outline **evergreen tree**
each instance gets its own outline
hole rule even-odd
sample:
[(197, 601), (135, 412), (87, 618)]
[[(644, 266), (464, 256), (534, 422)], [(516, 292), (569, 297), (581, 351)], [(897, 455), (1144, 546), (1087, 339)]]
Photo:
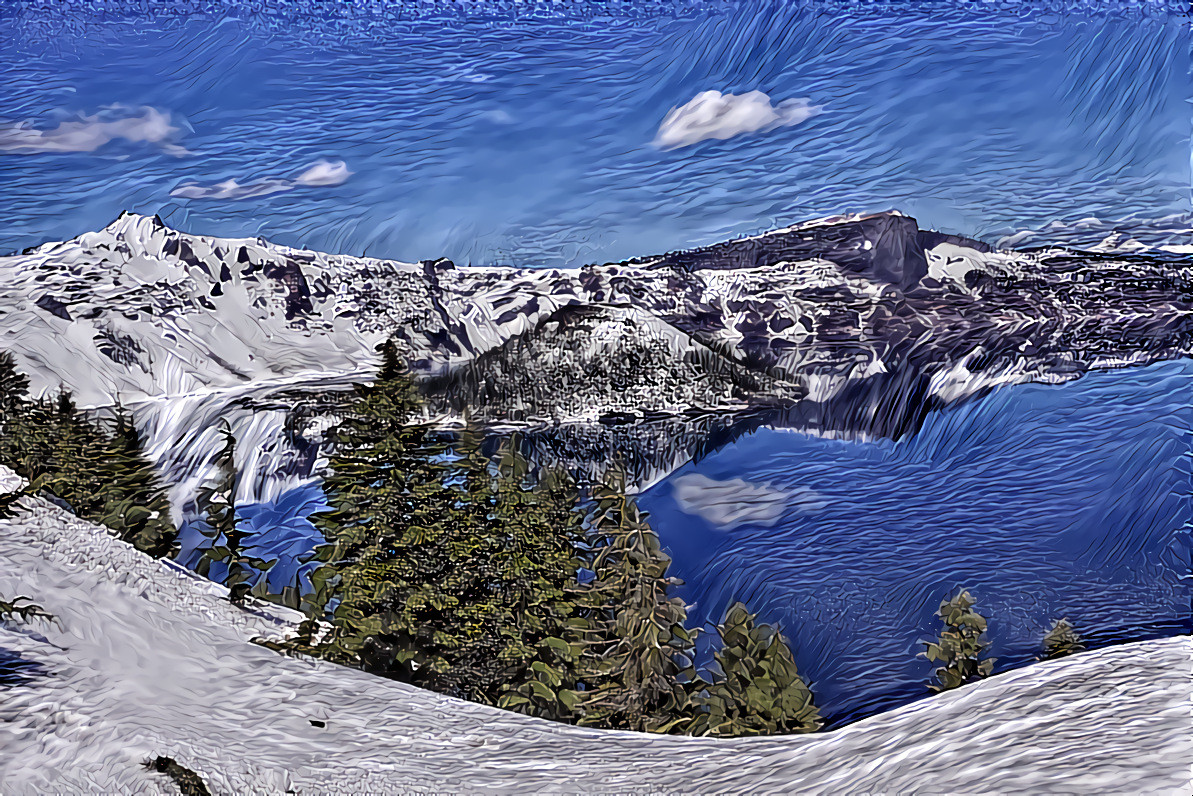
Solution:
[(213, 483), (199, 489), (198, 502), (203, 508), (211, 542), (196, 567), (196, 572), (208, 577), (212, 563), (222, 563), (226, 568), (224, 584), (229, 587), (229, 598), (233, 603), (242, 604), (251, 590), (259, 594), (267, 587), (263, 576), (254, 590), (253, 583), (259, 573), (268, 570), (272, 563), (248, 555), (245, 551), (245, 533), (240, 527), (235, 499), (238, 483), (238, 473), (235, 466), (235, 437), (225, 419), (219, 430), (222, 440), (222, 445), (215, 458), (216, 475)]
[(574, 486), (563, 475), (551, 474), (536, 486), (514, 440), (504, 445), (496, 465), (482, 452), (480, 431), (469, 426), (452, 455), (420, 418), (422, 406), (410, 374), (402, 367), (392, 343), (382, 346), (384, 365), (374, 385), (357, 387), (357, 398), (332, 434), (331, 471), (325, 483), (330, 509), (315, 518), (328, 543), (315, 553), (322, 565), (312, 575), (313, 590), (306, 607), (312, 619), (328, 618), (331, 632), (316, 640), (310, 623), (296, 648), (445, 693), (553, 718), (567, 718), (579, 644), (566, 641), (577, 566), (575, 546), (583, 537), (583, 514), (578, 510)]
[(713, 655), (720, 669), (720, 676), (712, 679), (695, 699), (699, 711), (688, 732), (697, 735), (732, 736), (808, 732), (815, 731), (821, 723), (811, 690), (798, 673), (790, 648), (777, 630), (765, 624), (756, 624), (756, 618), (740, 601), (730, 607), (723, 623), (717, 627), (722, 647)]
[(100, 522), (116, 531), (120, 538), (131, 543), (138, 549), (155, 557), (172, 556), (176, 551), (176, 531), (170, 518), (170, 508), (165, 491), (151, 464), (144, 454), (141, 437), (132, 420), (123, 409), (118, 408), (114, 427), (108, 437), (104, 455), (96, 462), (103, 500), (98, 516)]
[(576, 576), (581, 563), (577, 553), (584, 540), (584, 513), (580, 510), (578, 493), (572, 479), (562, 470), (547, 470), (536, 483), (529, 480), (528, 464), (519, 451), (519, 440), (515, 436), (506, 441), (499, 455), (496, 495), (496, 517), (502, 528), (504, 547), (494, 558), (500, 603), (495, 631), (503, 647), (498, 657), (504, 664), (496, 680), (500, 697), (497, 704), (529, 714), (557, 720), (570, 720), (574, 717), (579, 661), (585, 642), (573, 621), (580, 589)]
[(684, 681), (692, 678), (693, 634), (685, 627), (686, 607), (682, 600), (668, 596), (668, 588), (678, 581), (666, 575), (670, 560), (634, 499), (627, 494), (624, 469), (613, 467), (593, 490), (592, 534), (595, 551), (587, 600), (591, 625), (581, 666), (582, 680), (586, 688), (575, 695), (583, 724), (631, 730), (662, 732), (681, 727), (691, 719), (693, 708)]
[(307, 597), (306, 608), (313, 619), (329, 618), (331, 633), (317, 641), (299, 639), (298, 646), (335, 661), (462, 696), (450, 669), (460, 647), (480, 635), (482, 623), (459, 612), (459, 598), (443, 587), (459, 577), (459, 562), (474, 563), (467, 554), (467, 516), (460, 508), (459, 491), (449, 485), (444, 445), (436, 440), (429, 425), (417, 420), (422, 406), (412, 378), (401, 363), (392, 341), (382, 345), (383, 365), (373, 386), (357, 385), (356, 398), (329, 437), (331, 471), (324, 483), (329, 509), (313, 517), (328, 543), (317, 550), (314, 559), (322, 564), (311, 575), (313, 590)]
[[(9, 352), (0, 352), (0, 462), (10, 466), (14, 459), (14, 444), (23, 436), (20, 418), (27, 403), (28, 379), (17, 370), (15, 359)], [(19, 490), (0, 495), (0, 517), (10, 516), (12, 512), (12, 504), (22, 495)]]
[(1042, 643), (1045, 659), (1052, 659), (1066, 656), (1084, 650), (1086, 645), (1071, 623), (1063, 618), (1054, 622), (1051, 628), (1044, 638)]
[[(27, 398), (28, 379), (17, 370), (11, 353), (0, 353), (0, 461), (30, 482), (27, 493), (46, 493), (65, 503), (78, 516), (112, 528), (121, 539), (156, 557), (172, 555), (176, 548), (176, 530), (172, 523), (165, 491), (142, 451), (142, 443), (130, 418), (119, 408), (113, 428), (108, 428), (79, 410), (68, 392), (62, 392), (53, 400)], [(11, 494), (3, 502), (5, 506), (17, 496)]]
[(18, 371), (15, 359), (10, 352), (0, 352), (0, 422), (11, 416), (26, 404), (29, 384), (27, 377)]
[(957, 596), (942, 601), (938, 613), (944, 628), (937, 642), (925, 642), (925, 655), (929, 661), (939, 661), (945, 664), (934, 672), (939, 683), (931, 683), (928, 688), (937, 692), (952, 689), (988, 676), (992, 671), (995, 659), (983, 657), (989, 644), (985, 637), (987, 626), (986, 619), (973, 610), (975, 602), (968, 590), (962, 590)]

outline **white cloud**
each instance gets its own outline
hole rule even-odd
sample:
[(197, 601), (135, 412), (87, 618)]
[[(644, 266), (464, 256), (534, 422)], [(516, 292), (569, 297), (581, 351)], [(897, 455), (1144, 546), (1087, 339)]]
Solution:
[(268, 179), (242, 184), (233, 179), (209, 185), (192, 183), (180, 186), (172, 190), (170, 195), (178, 198), (235, 200), (253, 198), (278, 193), (290, 191), (299, 186), (333, 186), (343, 184), (352, 173), (343, 161), (332, 161), (320, 160), (308, 166), (295, 180), (281, 179)]
[(307, 168), (296, 180), (298, 184), (310, 186), (333, 186), (343, 184), (352, 173), (347, 167), (345, 161), (333, 161), (319, 160)]
[(227, 199), (231, 200), (252, 198), (292, 190), (295, 184), (288, 180), (265, 180), (244, 184), (237, 183), (233, 178), (225, 181), (211, 185), (187, 184), (174, 189), (170, 195), (175, 197), (197, 199)]
[(773, 106), (768, 95), (760, 91), (752, 91), (741, 95), (725, 94), (715, 90), (710, 90), (698, 94), (686, 104), (671, 109), (662, 121), (653, 143), (661, 149), (673, 149), (687, 146), (709, 139), (728, 139), (741, 134), (770, 130), (778, 127), (798, 124), (820, 113), (821, 106), (812, 106), (806, 98), (785, 100)]
[(52, 129), (36, 129), (31, 122), (0, 123), (0, 150), (27, 154), (44, 153), (92, 152), (112, 141), (119, 139), (135, 143), (150, 143), (160, 145), (168, 154), (179, 156), (190, 154), (186, 149), (171, 141), (181, 130), (172, 124), (170, 113), (144, 105), (135, 115), (125, 106), (112, 106), (94, 115), (81, 114), (75, 119), (61, 122)]

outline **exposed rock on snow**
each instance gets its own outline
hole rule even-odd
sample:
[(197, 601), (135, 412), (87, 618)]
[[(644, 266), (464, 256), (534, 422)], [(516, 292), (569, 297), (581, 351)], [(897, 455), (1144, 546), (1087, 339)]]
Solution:
[[(213, 793), (606, 792), (997, 793), (1189, 793), (1193, 750), (1189, 708), (1193, 695), (1193, 643), (1186, 637), (1125, 645), (1020, 669), (826, 734), (731, 740), (699, 739), (589, 730), (551, 723), (448, 698), (323, 662), (283, 657), (248, 641), (285, 632), (297, 615), (269, 605), (241, 611), (227, 602), (223, 589), (169, 563), (149, 559), (101, 530), (43, 501), (24, 497), (20, 514), (0, 522), (0, 597), (29, 596), (56, 616), (54, 621), (0, 625), (0, 647), (43, 668), (0, 698), (0, 778), (6, 793), (175, 793), (171, 779), (143, 765), (162, 755), (199, 774)], [(0, 467), (2, 488), (13, 489), (19, 480)]]
[[(1189, 263), (1126, 253), (994, 252), (982, 242), (917, 229), (914, 219), (895, 212), (825, 219), (708, 247), (575, 270), (459, 268), (445, 260), (409, 264), (304, 251), (246, 239), (228, 240), (177, 232), (156, 219), (126, 214), (103, 230), (0, 259), (0, 345), (13, 351), (30, 373), (35, 391), (71, 387), (82, 406), (223, 388), (253, 380), (356, 371), (373, 365), (373, 345), (394, 335), (414, 364), (433, 373), (461, 365), (536, 327), (567, 305), (620, 304), (663, 320), (731, 361), (779, 372), (828, 396), (852, 379), (908, 366), (945, 368), (981, 346), (994, 368), (1026, 357), (1047, 370), (1063, 355), (1081, 366), (1091, 349), (1151, 350), (1156, 357), (1188, 351), (1193, 327)], [(1098, 331), (1116, 313), (1113, 334)]]
[[(567, 424), (614, 416), (732, 410), (796, 402), (786, 422), (857, 435), (904, 433), (927, 409), (1000, 384), (1071, 379), (1091, 368), (1143, 363), (1193, 353), (1193, 273), (1188, 256), (1159, 252), (994, 251), (979, 241), (918, 229), (914, 219), (894, 212), (823, 219), (713, 246), (573, 270), (456, 267), (446, 259), (409, 264), (299, 250), (248, 239), (221, 239), (171, 230), (157, 219), (126, 214), (103, 230), (0, 259), (0, 348), (14, 353), (36, 392), (71, 388), (81, 406), (130, 404), (171, 484), (195, 478), (214, 451), (210, 422), (228, 416), (285, 485), (309, 477), (310, 451), (294, 436), (292, 408), (287, 401), (262, 402), (265, 390), (335, 389), (372, 372), (377, 342), (392, 336), (415, 367), (485, 405), (471, 408), (490, 419), (539, 418)], [(282, 485), (253, 483), (264, 500)]]

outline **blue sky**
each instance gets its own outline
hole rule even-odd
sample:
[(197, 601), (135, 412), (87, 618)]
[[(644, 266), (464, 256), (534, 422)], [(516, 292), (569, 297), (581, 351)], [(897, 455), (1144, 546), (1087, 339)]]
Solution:
[(0, 81), (0, 252), (101, 227), (125, 209), (160, 214), (176, 227), (218, 235), (259, 235), (297, 246), (410, 260), (447, 256), (458, 262), (569, 265), (664, 251), (839, 212), (899, 208), (933, 227), (988, 237), (1080, 218), (1147, 220), (1190, 211), (1189, 21), (1147, 3), (1085, 11), (1079, 4), (956, 8), (951, 5), (803, 3), (621, 4), (600, 16), (594, 6), (492, 5), (422, 7), (361, 1), (348, 11), (292, 2), (266, 14), (245, 3), (229, 13), (95, 12), (82, 5), (35, 11), (0, 3), (5, 80)]

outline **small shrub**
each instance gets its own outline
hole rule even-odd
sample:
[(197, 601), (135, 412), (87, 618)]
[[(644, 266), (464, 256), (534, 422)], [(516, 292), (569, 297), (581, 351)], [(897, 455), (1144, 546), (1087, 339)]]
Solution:
[(730, 606), (724, 621), (716, 628), (722, 640), (721, 649), (714, 655), (722, 673), (694, 698), (699, 712), (690, 729), (692, 735), (734, 736), (813, 732), (822, 724), (810, 687), (800, 676), (788, 644), (776, 628), (755, 622), (757, 618), (740, 602)]
[(7, 620), (19, 619), (26, 622), (32, 619), (54, 620), (53, 615), (47, 612), (40, 606), (31, 602), (25, 597), (19, 596), (10, 601), (0, 600), (0, 619)]
[(1067, 620), (1063, 618), (1054, 622), (1051, 628), (1044, 638), (1042, 644), (1045, 659), (1052, 659), (1066, 656), (1084, 650), (1085, 646), (1081, 637)]
[(164, 756), (159, 756), (154, 759), (146, 762), (145, 767), (151, 771), (164, 774), (170, 777), (178, 788), (183, 796), (210, 796), (210, 792), (205, 785), (201, 777), (195, 772), (181, 765), (171, 758)]
[(924, 655), (930, 661), (944, 663), (934, 672), (938, 682), (928, 684), (932, 691), (939, 692), (955, 688), (988, 676), (992, 671), (995, 658), (982, 658), (990, 644), (985, 637), (988, 621), (972, 609), (976, 602), (968, 591), (963, 590), (956, 596), (942, 601), (938, 613), (945, 628), (936, 642), (925, 642), (926, 649)]

